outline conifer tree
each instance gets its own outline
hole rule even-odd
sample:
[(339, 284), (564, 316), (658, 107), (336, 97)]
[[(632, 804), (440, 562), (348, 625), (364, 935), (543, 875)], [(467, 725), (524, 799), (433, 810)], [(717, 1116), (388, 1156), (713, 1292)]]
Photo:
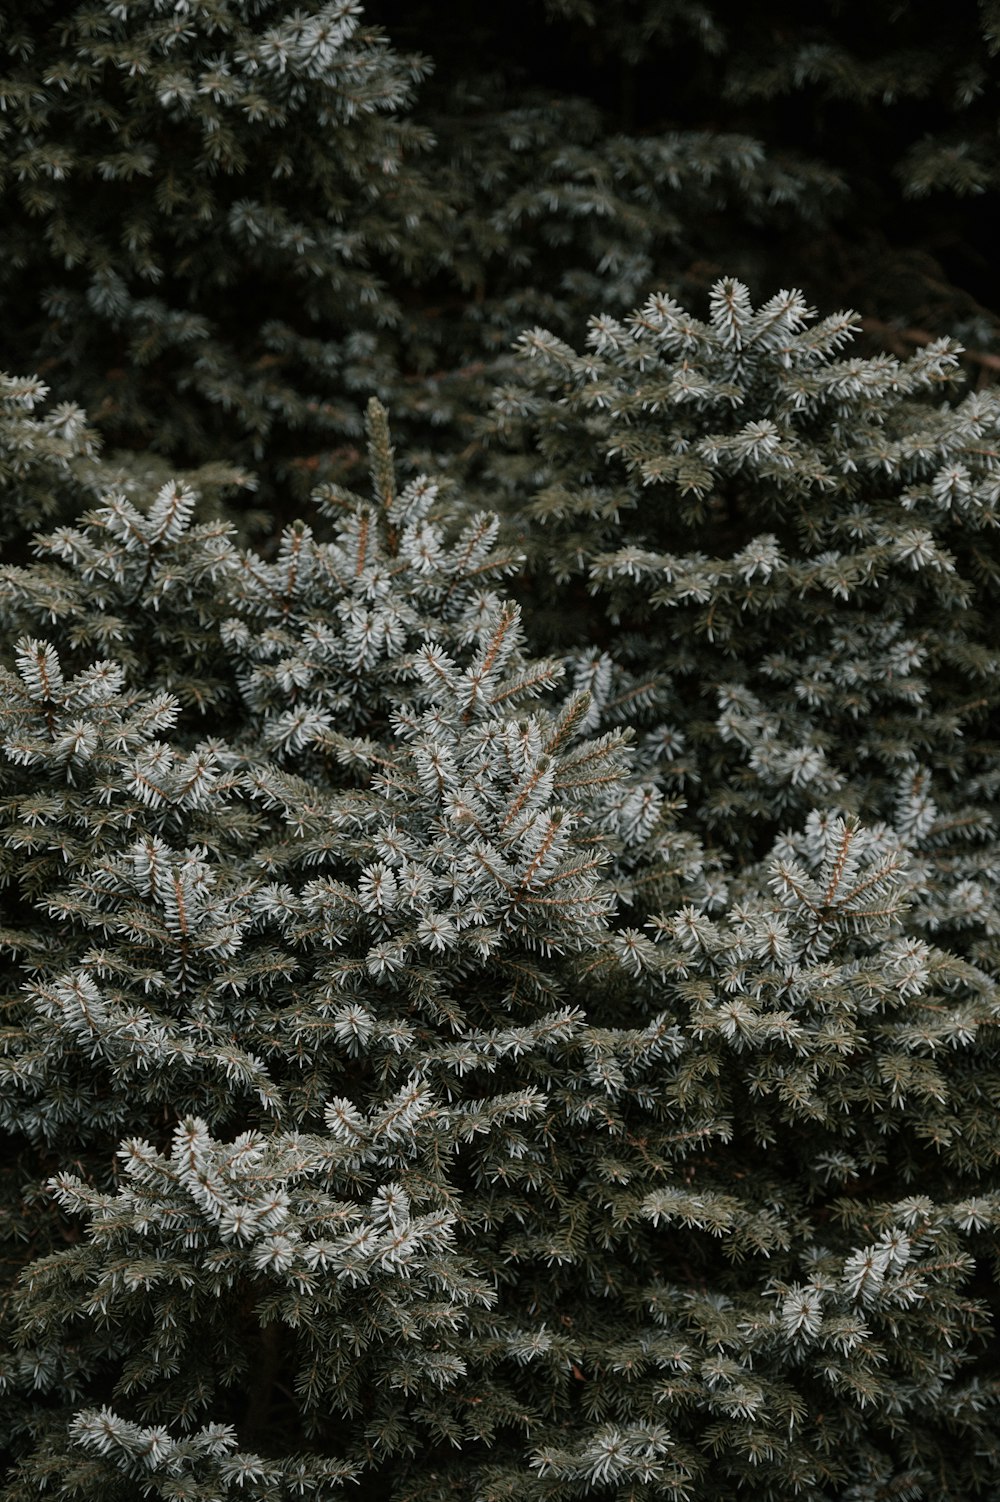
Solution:
[(730, 7), (676, 0), (546, 0), (471, 11), (459, 32), (441, 6), (353, 0), (29, 0), (0, 18), (0, 298), (7, 348), (0, 402), (0, 1502), (321, 1502), (352, 1493), (364, 1502), (993, 1502), (1000, 1493), (1000, 752), (1000, 407), (983, 205), (995, 183), (996, 6)]
[(993, 376), (1000, 365), (1000, 324), (990, 269), (990, 202), (1000, 183), (995, 145), (1000, 15), (991, 0), (945, 8), (911, 1), (903, 5), (878, 4), (861, 13), (829, 3), (806, 12), (782, 5), (729, 33), (723, 90), (734, 112), (751, 111), (763, 140), (775, 151), (791, 136), (809, 158), (815, 152), (842, 176), (848, 188), (839, 230), (831, 240), (813, 239), (808, 270), (812, 295), (853, 302), (866, 316), (866, 327), (893, 352), (907, 354), (914, 343), (947, 333), (967, 345), (967, 366), (975, 377)]
[(859, 24), (833, 6), (808, 18), (777, 4), (743, 19), (708, 5), (592, 6), (574, 1), (478, 13), (469, 36), (435, 6), (311, 1), (303, 8), (236, 0), (169, 8), (154, 0), (75, 5), (63, 18), (44, 0), (32, 0), (0, 23), (0, 199), (4, 207), (0, 304), (8, 323), (7, 363), (39, 373), (79, 405), (115, 449), (156, 449), (184, 467), (219, 458), (261, 468), (267, 502), (288, 519), (288, 485), (298, 477), (353, 475), (368, 394), (388, 400), (416, 458), (476, 477), (475, 417), (515, 335), (536, 322), (575, 342), (595, 306), (621, 316), (657, 288), (697, 298), (719, 274), (736, 272), (769, 292), (801, 273), (826, 309), (848, 300), (862, 310), (870, 337), (900, 351), (945, 331), (963, 338), (977, 376), (997, 366), (985, 200), (991, 190), (996, 29), (990, 8), (960, 7), (943, 32), (941, 8), (875, 6)]
[(422, 112), (414, 107), (430, 65), (422, 44), (403, 54), (347, 0), (293, 9), (280, 0), (189, 5), (181, 13), (154, 0), (78, 5), (63, 19), (43, 0), (31, 0), (2, 32), (0, 201), (5, 207), (0, 304), (13, 328), (6, 359), (33, 365), (82, 405), (113, 448), (152, 449), (185, 466), (221, 457), (260, 468), (271, 505), (301, 470), (352, 474), (364, 403), (373, 391), (392, 402), (396, 423), (421, 442), (450, 429), (452, 449), (467, 443), (494, 366), (523, 326), (543, 318), (574, 334), (598, 296), (623, 311), (671, 269), (705, 252), (699, 225), (728, 209), (739, 226), (799, 212), (815, 219), (839, 183), (821, 164), (771, 158), (753, 134), (661, 129), (638, 136), (614, 129), (594, 102), (451, 67)]
[(997, 554), (1000, 401), (994, 388), (959, 395), (958, 348), (944, 339), (907, 359), (852, 357), (853, 314), (817, 318), (800, 293), (784, 291), (755, 309), (745, 286), (729, 278), (713, 288), (709, 320), (699, 320), (666, 295), (656, 295), (625, 320), (594, 316), (582, 355), (544, 329), (524, 334), (519, 379), (498, 392), (488, 432), (498, 447), (493, 469), (527, 538), (533, 577), (524, 587), (537, 640), (567, 651), (577, 687), (592, 693), (591, 723), (640, 728), (641, 754), (663, 788), (689, 797), (695, 829), (742, 859), (762, 853), (788, 823), (811, 809), (832, 809), (889, 825), (922, 856), (913, 892), (920, 920), (1000, 972), (995, 882), (1000, 771), (995, 734), (1000, 656)]
[[(794, 821), (761, 864), (743, 866), (726, 893), (629, 747), (630, 730), (587, 729), (592, 697), (567, 683), (560, 661), (528, 657), (502, 581), (515, 561), (497, 545), (497, 526), (421, 479), (398, 488), (383, 413), (370, 408), (372, 499), (324, 487), (329, 541), (294, 525), (270, 561), (238, 546), (223, 524), (193, 523), (194, 495), (177, 486), (105, 502), (38, 543), (39, 563), (3, 570), (0, 600), (11, 653), (2, 684), (8, 994), (3, 1065), (7, 1227), (31, 1234), (5, 1309), (6, 1502), (53, 1495), (94, 1499), (324, 1496), (350, 1481), (366, 1499), (672, 1497), (988, 1496), (998, 1482), (996, 1361), (989, 1296), (1000, 1204), (996, 1180), (997, 988), (985, 971), (912, 933), (905, 906), (915, 859), (898, 832), (819, 811)], [(170, 689), (204, 671), (209, 641), (219, 685), (202, 699)], [(118, 620), (124, 662), (95, 654)]]
[(259, 458), (276, 422), (283, 433), (307, 423), (320, 434), (361, 433), (359, 405), (382, 379), (379, 330), (398, 320), (399, 308), (372, 263), (384, 257), (411, 266), (415, 225), (426, 217), (423, 184), (412, 165), (425, 145), (424, 133), (404, 117), (423, 60), (396, 55), (378, 30), (363, 25), (351, 0), (294, 9), (275, 0), (167, 6), (156, 0), (76, 6), (61, 16), (44, 0), (33, 0), (6, 19), (4, 35), (2, 200), (6, 219), (0, 305), (17, 332), (9, 353), (34, 362), (81, 402), (117, 447), (155, 449), (187, 464), (220, 457)]
[[(858, 7), (831, 1), (804, 7), (775, 0), (749, 7), (665, 0), (595, 5), (588, 0), (516, 4), (477, 13), (473, 48), (447, 34), (436, 37), (435, 7), (380, 1), (377, 14), (400, 40), (418, 37), (439, 63), (436, 74), (475, 71), (469, 60), (487, 57), (509, 96), (534, 85), (541, 96), (585, 98), (598, 108), (606, 137), (628, 137), (634, 145), (671, 131), (709, 159), (715, 147), (739, 151), (739, 136), (757, 153), (769, 208), (763, 218), (745, 214), (739, 195), (710, 203), (686, 197), (679, 208), (683, 229), (667, 257), (655, 264), (649, 290), (665, 286), (684, 302), (701, 297), (718, 275), (735, 274), (767, 293), (803, 280), (824, 311), (848, 304), (863, 313), (868, 345), (900, 354), (945, 333), (967, 345), (966, 363), (974, 376), (994, 379), (1000, 357), (1000, 326), (993, 277), (992, 200), (997, 187), (996, 114), (999, 27), (995, 4), (962, 0), (948, 8), (915, 0)], [(598, 173), (601, 151), (596, 140), (583, 148)], [(606, 290), (591, 301), (616, 313)]]

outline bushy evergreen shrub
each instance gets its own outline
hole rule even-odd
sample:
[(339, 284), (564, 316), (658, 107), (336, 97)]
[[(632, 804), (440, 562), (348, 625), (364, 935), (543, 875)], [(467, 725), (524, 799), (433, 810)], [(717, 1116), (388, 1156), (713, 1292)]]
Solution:
[(361, 433), (359, 404), (385, 379), (380, 330), (398, 321), (399, 309), (372, 261), (434, 263), (433, 250), (414, 251), (436, 233), (416, 167), (427, 137), (404, 113), (425, 67), (420, 58), (399, 56), (348, 0), (296, 10), (278, 1), (78, 5), (62, 13), (43, 0), (31, 0), (5, 23), (1, 189), (6, 221), (0, 304), (17, 331), (11, 349), (74, 395), (119, 448), (153, 448), (183, 463), (261, 455), (268, 440), (277, 459), (282, 435), (307, 423), (315, 434)]
[(567, 683), (560, 661), (525, 657), (517, 614), (500, 587), (514, 560), (496, 546), (497, 518), (454, 522), (429, 481), (397, 488), (383, 413), (370, 410), (373, 500), (321, 489), (330, 540), (293, 526), (270, 562), (236, 545), (223, 522), (192, 525), (193, 491), (166, 484), (151, 501), (117, 495), (36, 544), (44, 561), (3, 574), (3, 617), (18, 637), (3, 684), (3, 798), (12, 990), (5, 1020), (3, 1127), (15, 1149), (5, 1191), (12, 1260), (26, 1263), (8, 1306), (7, 1435), (15, 1461), (5, 1496), (314, 1496), (351, 1477), (369, 1497), (690, 1496), (912, 1492), (965, 1498), (995, 1481), (997, 1376), (990, 1362), (989, 1269), (1000, 1205), (995, 1182), (998, 997), (988, 971), (927, 942), (904, 901), (922, 879), (905, 831), (792, 805), (770, 857), (722, 877), (628, 747), (632, 730), (586, 730), (596, 700)]
[[(452, 38), (434, 9), (238, 0), (103, 0), (62, 10), (34, 0), (2, 19), (2, 297), (13, 372), (0, 381), (0, 1502), (287, 1502), (355, 1495), (363, 1502), (992, 1502), (1000, 1489), (1000, 955), (998, 525), (1000, 418), (986, 327), (946, 295), (947, 327), (981, 344), (915, 337), (905, 297), (883, 353), (828, 299), (849, 203), (869, 249), (886, 227), (859, 210), (877, 177), (864, 123), (901, 68), (892, 18), (766, 8), (758, 32), (710, 5), (553, 3), (474, 17)], [(961, 172), (887, 105), (902, 180), (960, 193), (983, 186), (993, 13), (957, 13), (950, 46), (915, 4), (906, 97), (963, 85)], [(782, 273), (820, 233), (834, 249), (816, 260), (818, 314)], [(825, 93), (797, 154), (787, 139), (802, 84)], [(677, 110), (650, 101), (649, 78), (670, 62)]]
[(576, 685), (592, 693), (591, 724), (630, 724), (639, 731), (643, 762), (666, 790), (687, 796), (700, 834), (747, 857), (762, 852), (787, 823), (816, 808), (890, 824), (921, 857), (913, 895), (921, 922), (1000, 970), (1000, 913), (996, 906), (1000, 780), (1000, 600), (996, 545), (1000, 491), (1000, 397), (995, 388), (962, 393), (956, 346), (940, 340), (906, 360), (852, 355), (853, 314), (839, 312), (819, 321), (799, 292), (782, 292), (755, 309), (746, 288), (730, 278), (713, 288), (709, 319), (698, 319), (667, 296), (657, 294), (626, 320), (595, 316), (582, 354), (542, 329), (522, 335), (520, 377), (497, 392), (488, 433), (495, 447), (494, 480), (522, 529), (532, 563), (524, 586), (538, 640), (568, 649)]
[(365, 402), (372, 391), (391, 401), (397, 425), (424, 439), (441, 428), (467, 443), (472, 416), (488, 388), (482, 368), (501, 357), (522, 327), (543, 317), (572, 334), (598, 298), (622, 310), (691, 253), (693, 226), (730, 208), (738, 223), (773, 219), (786, 203), (812, 218), (839, 181), (820, 164), (775, 160), (752, 135), (703, 131), (610, 132), (603, 111), (585, 99), (526, 87), (510, 93), (503, 76), (478, 69), (448, 77), (445, 100), (415, 114), (415, 96), (430, 66), (421, 49), (399, 54), (350, 0), (292, 10), (281, 0), (218, 0), (179, 7), (156, 0), (83, 4), (56, 16), (46, 0), (30, 0), (3, 32), (0, 198), (7, 218), (0, 305), (14, 329), (7, 356), (19, 368), (35, 367), (81, 404), (115, 447), (153, 449), (187, 466), (221, 456), (263, 468), (265, 481), (324, 471), (352, 473)]

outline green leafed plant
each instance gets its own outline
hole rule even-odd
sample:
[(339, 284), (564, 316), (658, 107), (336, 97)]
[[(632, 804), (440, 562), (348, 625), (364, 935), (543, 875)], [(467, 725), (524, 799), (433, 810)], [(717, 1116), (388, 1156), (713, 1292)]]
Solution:
[(663, 765), (553, 658), (531, 657), (503, 579), (517, 561), (496, 543), (498, 524), (423, 479), (398, 487), (384, 412), (369, 409), (372, 497), (322, 488), (317, 527), (291, 526), (269, 560), (239, 545), (223, 523), (196, 523), (194, 495), (179, 485), (116, 494), (36, 543), (40, 561), (0, 573), (8, 662), (1, 679), (6, 977), (0, 1125), (11, 1147), (3, 1181), (6, 1502), (54, 1494), (100, 1501), (320, 1497), (349, 1482), (363, 1499), (652, 1497), (785, 1499), (904, 1492), (962, 1502), (995, 1488), (997, 1379), (990, 1290), (996, 1225), (997, 989), (986, 971), (920, 936), (921, 850), (896, 828), (791, 804), (770, 855), (721, 877), (657, 785)]
[[(661, 294), (624, 320), (595, 316), (582, 354), (542, 329), (524, 334), (518, 379), (499, 391), (489, 432), (496, 446), (494, 471), (528, 551), (530, 576), (524, 595), (536, 640), (564, 648), (576, 686), (592, 693), (591, 724), (635, 726), (643, 764), (690, 803), (693, 828), (743, 857), (763, 851), (789, 821), (826, 807), (891, 825), (922, 853), (913, 893), (923, 921), (996, 969), (998, 924), (993, 898), (999, 768), (994, 733), (998, 660), (997, 532), (1000, 489), (1000, 403), (993, 389), (956, 395), (957, 351), (944, 340), (907, 360), (850, 356), (851, 314), (818, 319), (799, 293), (783, 292), (756, 308), (741, 283), (718, 282), (706, 321)], [(514, 498), (531, 488), (523, 513)]]

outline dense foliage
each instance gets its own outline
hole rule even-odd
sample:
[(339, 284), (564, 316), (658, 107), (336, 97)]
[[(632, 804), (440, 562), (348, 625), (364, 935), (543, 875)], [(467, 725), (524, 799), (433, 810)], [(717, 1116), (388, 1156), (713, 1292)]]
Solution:
[(654, 1502), (990, 1502), (1000, 1490), (1000, 741), (1000, 398), (978, 202), (995, 189), (995, 8), (766, 6), (743, 18), (710, 3), (562, 0), (473, 15), (459, 34), (438, 7), (248, 0), (30, 0), (0, 19), (0, 285), (10, 373), (0, 378), (0, 1502), (327, 1502)]

